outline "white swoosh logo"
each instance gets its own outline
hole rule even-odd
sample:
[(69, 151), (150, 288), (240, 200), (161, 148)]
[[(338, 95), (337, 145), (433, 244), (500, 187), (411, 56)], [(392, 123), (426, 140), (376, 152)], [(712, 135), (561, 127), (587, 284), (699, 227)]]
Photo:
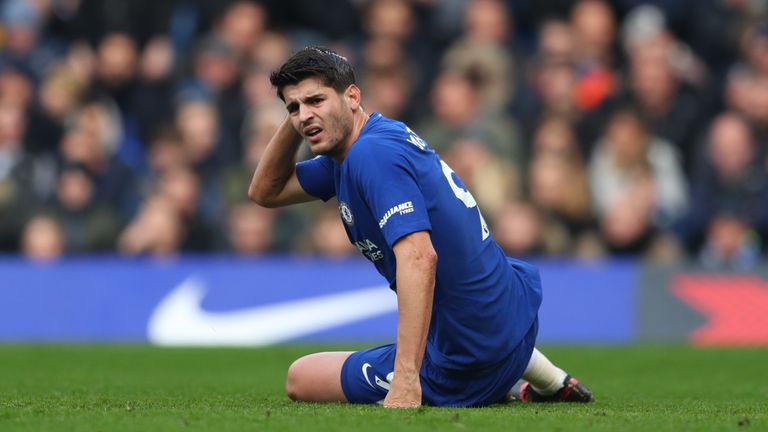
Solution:
[(371, 367), (372, 366), (368, 363), (364, 363), (362, 367), (362, 372), (365, 379), (369, 385), (369, 386), (374, 387), (372, 383), (370, 381), (367, 374), (367, 369)]
[[(374, 374), (374, 379), (376, 384), (383, 389), (389, 391), (391, 387), (390, 383), (393, 377), (393, 373), (389, 373), (387, 377), (387, 381), (381, 380), (378, 376)], [(368, 363), (364, 363), (362, 367), (362, 372), (365, 379), (368, 384), (373, 388), (375, 388), (373, 384), (370, 381), (366, 370), (372, 366)]]
[(273, 344), (395, 311), (397, 307), (396, 296), (385, 286), (380, 286), (245, 309), (223, 312), (207, 312), (200, 307), (206, 291), (201, 280), (193, 277), (185, 280), (163, 299), (153, 312), (148, 323), (148, 339), (153, 344), (171, 346), (197, 345), (208, 346), (222, 345), (257, 346)]

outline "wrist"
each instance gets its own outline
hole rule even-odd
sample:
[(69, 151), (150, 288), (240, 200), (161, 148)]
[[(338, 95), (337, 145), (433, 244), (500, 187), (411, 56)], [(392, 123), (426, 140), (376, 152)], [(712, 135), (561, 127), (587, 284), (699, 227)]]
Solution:
[(404, 379), (413, 379), (419, 377), (419, 369), (414, 367), (395, 367), (394, 374), (396, 377)]

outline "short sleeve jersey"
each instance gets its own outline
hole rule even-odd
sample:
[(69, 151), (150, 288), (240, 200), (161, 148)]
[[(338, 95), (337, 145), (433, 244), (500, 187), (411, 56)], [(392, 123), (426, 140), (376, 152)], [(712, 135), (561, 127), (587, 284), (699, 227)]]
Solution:
[(296, 173), (302, 187), (307, 193), (326, 201), (336, 195), (342, 222), (351, 241), (396, 291), (396, 261), (392, 247), (402, 237), (418, 231), (428, 231), (437, 254), (436, 285), (426, 353), (432, 363), (444, 369), (462, 371), (482, 370), (504, 360), (515, 348), (525, 335), (535, 319), (541, 300), (540, 286), (534, 267), (518, 261), (513, 265), (493, 239), (473, 197), (453, 171), (427, 144), (404, 124), (373, 113), (340, 165), (325, 155), (298, 163)]

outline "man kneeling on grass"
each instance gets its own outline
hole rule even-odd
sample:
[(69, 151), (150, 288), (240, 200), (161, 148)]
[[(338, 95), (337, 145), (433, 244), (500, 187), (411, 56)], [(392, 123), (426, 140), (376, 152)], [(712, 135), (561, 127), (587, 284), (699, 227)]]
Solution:
[[(364, 112), (354, 72), (345, 58), (323, 47), (307, 47), (290, 58), (270, 78), (289, 114), (268, 145), (249, 186), (249, 197), (261, 206), (274, 207), (336, 197), (343, 223), (350, 239), (387, 280), (398, 299), (397, 343), (356, 352), (323, 352), (302, 357), (290, 365), (286, 387), (290, 398), (301, 401), (326, 402), (382, 403), (387, 407), (416, 407), (422, 404), (441, 406), (482, 406), (516, 398), (526, 402), (590, 402), (593, 396), (585, 386), (552, 363), (534, 347), (538, 328), (537, 314), (542, 298), (539, 270), (526, 262), (506, 257), (492, 237), (473, 196), (449, 166), (419, 136), (402, 123)], [(303, 138), (317, 157), (297, 164), (294, 157)], [(510, 391), (521, 378), (525, 380), (516, 392)]]

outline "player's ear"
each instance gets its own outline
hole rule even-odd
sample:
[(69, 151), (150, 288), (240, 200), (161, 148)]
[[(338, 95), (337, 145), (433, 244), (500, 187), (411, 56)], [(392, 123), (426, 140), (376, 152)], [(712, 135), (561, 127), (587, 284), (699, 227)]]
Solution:
[(350, 84), (345, 91), (345, 97), (350, 107), (353, 111), (357, 110), (361, 104), (361, 91), (359, 87), (354, 84)]

